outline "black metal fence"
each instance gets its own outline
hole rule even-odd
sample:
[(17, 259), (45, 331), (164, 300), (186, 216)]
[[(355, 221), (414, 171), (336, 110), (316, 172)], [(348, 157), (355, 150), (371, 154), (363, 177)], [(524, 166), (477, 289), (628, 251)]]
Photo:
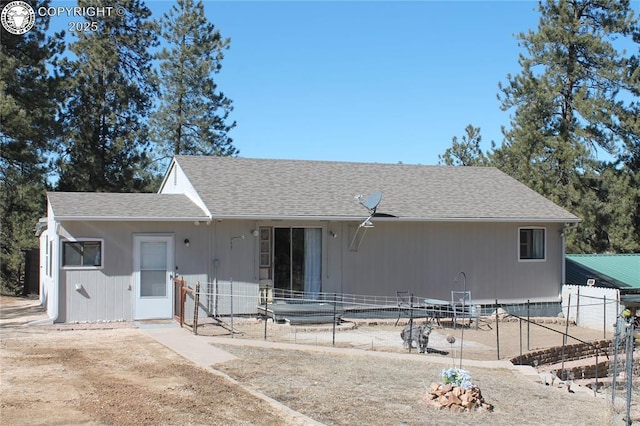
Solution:
[[(326, 293), (306, 293), (285, 291), (241, 283), (189, 286), (182, 281), (175, 311), (180, 313), (181, 324), (191, 327), (194, 333), (199, 334), (257, 339), (302, 344), (344, 346), (372, 350), (395, 351), (410, 351), (418, 348), (400, 338), (400, 333), (406, 325), (431, 324), (435, 327), (465, 330), (471, 328), (480, 329), (495, 336), (495, 345), (486, 349), (495, 351), (495, 359), (501, 359), (501, 322), (518, 322), (520, 331), (520, 356), (511, 359), (513, 364), (531, 365), (543, 373), (545, 365), (554, 365), (552, 372), (559, 382), (570, 384), (575, 381), (592, 379), (594, 391), (611, 391), (612, 404), (631, 404), (631, 395), (639, 395), (638, 382), (639, 369), (638, 360), (634, 360), (634, 350), (638, 343), (633, 337), (636, 325), (621, 320), (613, 328), (604, 316), (602, 339), (582, 340), (571, 335), (569, 327), (574, 321), (565, 319), (578, 302), (565, 301), (566, 312), (563, 316), (561, 303), (502, 303), (498, 300), (491, 304), (474, 304), (473, 300), (461, 299), (450, 301), (435, 300), (399, 292), (395, 297)], [(444, 333), (432, 333), (429, 345), (430, 351), (462, 357), (463, 345), (461, 341), (455, 345), (445, 340)], [(530, 345), (530, 337), (544, 333), (560, 336), (557, 346), (536, 352)], [(565, 363), (580, 359), (593, 358), (593, 362), (587, 360), (579, 367), (565, 367)], [(466, 341), (463, 350), (473, 349), (474, 342)], [(552, 313), (549, 317), (541, 318), (539, 313)], [(600, 303), (612, 304), (612, 299)]]

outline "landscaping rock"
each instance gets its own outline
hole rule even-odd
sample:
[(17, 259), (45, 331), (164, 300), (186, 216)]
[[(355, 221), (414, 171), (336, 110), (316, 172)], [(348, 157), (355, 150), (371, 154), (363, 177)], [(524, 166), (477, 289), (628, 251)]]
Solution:
[(425, 405), (440, 410), (446, 408), (453, 412), (459, 412), (475, 410), (480, 410), (493, 411), (493, 405), (487, 403), (482, 396), (479, 387), (474, 387), (467, 389), (449, 384), (444, 384), (432, 383), (424, 398)]

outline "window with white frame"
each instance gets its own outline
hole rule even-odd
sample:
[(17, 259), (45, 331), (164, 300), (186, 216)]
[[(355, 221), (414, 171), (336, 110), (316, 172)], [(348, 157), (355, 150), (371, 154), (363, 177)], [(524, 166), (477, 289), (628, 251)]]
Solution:
[(529, 228), (519, 228), (519, 260), (545, 260), (546, 258), (545, 248), (546, 230), (545, 228), (536, 228), (533, 227)]
[(103, 265), (103, 240), (83, 240), (81, 241), (62, 241), (62, 267), (68, 267), (101, 268)]

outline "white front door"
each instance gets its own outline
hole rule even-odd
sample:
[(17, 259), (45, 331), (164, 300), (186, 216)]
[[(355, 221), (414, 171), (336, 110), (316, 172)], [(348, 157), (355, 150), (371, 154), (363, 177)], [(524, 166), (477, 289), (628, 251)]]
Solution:
[(174, 241), (173, 236), (136, 235), (134, 239), (134, 263), (135, 319), (165, 319), (172, 318), (173, 313), (172, 278), (174, 259)]

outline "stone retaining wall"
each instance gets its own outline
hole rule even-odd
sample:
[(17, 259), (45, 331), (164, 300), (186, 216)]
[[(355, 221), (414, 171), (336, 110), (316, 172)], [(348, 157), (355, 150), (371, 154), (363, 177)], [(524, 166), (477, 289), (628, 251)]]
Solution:
[[(590, 364), (572, 365), (565, 365), (565, 373), (557, 372), (558, 376), (564, 378), (573, 376), (576, 379), (589, 379), (597, 377), (603, 377), (607, 375), (610, 361), (606, 356), (612, 353), (613, 343), (611, 340), (600, 340), (590, 344), (584, 343), (571, 344), (564, 347), (564, 362), (576, 361), (582, 359), (592, 358), (598, 355), (598, 361), (597, 370), (595, 363)], [(536, 360), (538, 367), (561, 363), (563, 360), (563, 348), (561, 346), (541, 350), (532, 352), (511, 359), (512, 364), (517, 365), (527, 365), (536, 366)]]
[[(582, 359), (593, 358), (598, 354), (597, 377), (604, 377), (608, 375), (610, 363), (613, 363), (613, 342), (610, 340), (601, 340), (590, 343), (582, 343), (567, 345), (564, 348), (564, 362), (569, 363), (573, 361), (578, 361)], [(563, 350), (561, 346), (541, 350), (532, 352), (511, 359), (510, 362), (515, 365), (528, 365), (536, 367), (536, 360), (538, 367), (542, 367), (562, 363), (563, 359)], [(564, 374), (558, 370), (557, 375), (563, 377), (569, 377), (572, 372), (574, 379), (590, 379), (596, 377), (596, 367), (595, 362), (576, 365), (566, 365)], [(636, 356), (633, 365), (633, 374), (636, 375), (640, 373), (640, 359)]]
[[(590, 344), (582, 343), (567, 345), (564, 348), (564, 362), (571, 361), (587, 358), (595, 357), (596, 355), (605, 357), (605, 354), (611, 354), (613, 344), (611, 340), (599, 340)], [(536, 366), (535, 362), (537, 359), (537, 365), (539, 366), (560, 363), (563, 359), (563, 351), (561, 346), (559, 346), (528, 353), (514, 358), (510, 360), (514, 365), (527, 365)]]

